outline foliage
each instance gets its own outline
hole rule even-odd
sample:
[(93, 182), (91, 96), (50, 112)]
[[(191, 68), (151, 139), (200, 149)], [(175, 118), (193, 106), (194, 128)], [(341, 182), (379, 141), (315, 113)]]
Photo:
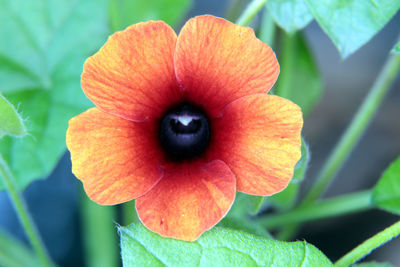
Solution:
[(110, 0), (110, 20), (112, 31), (120, 30), (132, 24), (149, 20), (162, 20), (174, 27), (182, 18), (187, 11), (191, 4), (191, 0), (155, 0), (151, 1), (135, 0)]
[(0, 266), (15, 267), (22, 267), (26, 266), (39, 267), (40, 263), (39, 261), (32, 251), (31, 251), (23, 244), (8, 234), (0, 230)]
[(17, 179), (17, 186), (22, 189), (35, 179), (44, 178), (52, 171), (60, 158), (65, 152), (65, 133), (69, 119), (91, 106), (91, 105), (80, 89), (80, 76), (84, 60), (104, 42), (108, 31), (106, 16), (107, 6), (106, 0), (42, 1), (8, 0), (0, 0), (0, 21), (8, 21), (0, 26), (0, 87), (11, 103), (19, 106), (19, 110), (25, 116), (27, 128), (30, 135), (23, 139), (13, 139), (7, 136), (0, 141), (0, 152), (8, 163)]
[[(191, 0), (0, 0), (0, 159), (4, 158), (16, 178), (17, 189), (22, 190), (35, 180), (47, 177), (65, 152), (65, 133), (69, 119), (92, 106), (80, 88), (80, 77), (84, 61), (103, 45), (109, 33), (120, 30), (134, 23), (149, 20), (164, 20), (173, 27), (179, 26), (192, 4)], [(311, 152), (306, 142), (302, 139), (301, 158), (295, 168), (292, 181), (284, 191), (270, 197), (252, 196), (238, 193), (235, 202), (227, 216), (215, 227), (207, 232), (194, 242), (187, 242), (164, 238), (149, 231), (141, 223), (120, 228), (122, 259), (125, 266), (178, 266), (194, 265), (209, 266), (241, 265), (248, 266), (332, 266), (330, 260), (314, 246), (303, 241), (289, 243), (275, 240), (262, 223), (266, 208), (273, 208), (275, 218), (292, 212), (297, 216), (307, 217), (306, 213), (295, 212), (302, 209), (317, 214), (319, 203), (304, 203), (296, 207), (302, 182), (305, 178), (311, 157)], [(374, 37), (390, 20), (400, 8), (400, 1), (384, 0), (324, 0), (268, 0), (266, 6), (266, 15), (282, 29), (276, 33), (270, 29), (270, 38), (278, 37), (275, 49), (282, 69), (273, 93), (299, 104), (306, 120), (318, 103), (323, 93), (323, 81), (313, 54), (306, 40), (300, 31), (315, 19), (339, 50), (341, 57), (345, 58), (354, 53)], [(97, 266), (102, 263), (111, 266), (117, 260), (116, 252), (109, 243), (116, 243), (112, 225), (115, 210), (111, 207), (106, 209), (83, 200), (82, 206), (85, 213), (83, 227), (90, 265)], [(340, 209), (347, 203), (353, 212), (375, 207), (400, 216), (400, 156), (386, 169), (372, 191), (368, 191), (367, 204), (359, 199), (342, 197), (325, 201), (340, 210), (335, 214), (345, 214), (346, 208)], [(0, 232), (0, 266), (39, 266), (38, 259), (29, 249), (9, 235)], [(392, 50), (392, 66), (382, 70), (382, 87), (388, 87), (396, 76), (400, 62), (400, 42)], [(265, 1), (256, 0), (257, 5), (251, 5), (242, 21), (250, 22), (259, 11)], [(387, 267), (390, 263), (368, 262), (352, 265), (362, 267)], [(377, 107), (385, 92), (369, 100)], [(354, 147), (359, 138), (353, 137), (348, 146)], [(347, 153), (338, 155), (344, 158), (351, 152)], [(375, 248), (384, 242), (375, 242)], [(364, 126), (370, 121), (371, 117), (364, 122)]]
[(26, 136), (27, 132), (22, 118), (20, 115), (11, 103), (0, 94), (0, 138), (6, 135), (10, 135), (20, 137)]
[(310, 12), (305, 0), (268, 0), (267, 3), (267, 7), (269, 12), (277, 24), (284, 29), (287, 33), (293, 33), (303, 28), (309, 24), (313, 20), (313, 16)]
[(400, 156), (385, 170), (380, 179), (374, 188), (372, 196), (372, 200), (375, 205), (384, 210), (400, 215)]
[(146, 265), (157, 266), (260, 266), (317, 266), (332, 266), (332, 264), (326, 256), (313, 246), (303, 241), (299, 241), (290, 243), (265, 239), (243, 232), (221, 228), (214, 228), (201, 236), (196, 242), (187, 242), (173, 239), (163, 238), (156, 234), (151, 232), (140, 224), (134, 224), (127, 227), (120, 227), (119, 230), (121, 237), (121, 253), (124, 266), (142, 266)]
[(321, 27), (326, 32), (338, 49), (344, 59), (357, 50), (366, 43), (383, 28), (400, 8), (400, 1), (384, 0), (359, 1), (355, 0), (348, 1), (338, 0), (328, 0), (324, 1), (316, 0), (305, 0), (311, 12)]

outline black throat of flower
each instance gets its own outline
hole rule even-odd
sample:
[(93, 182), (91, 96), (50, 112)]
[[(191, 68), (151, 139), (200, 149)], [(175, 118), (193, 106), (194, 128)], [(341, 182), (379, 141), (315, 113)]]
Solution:
[(192, 159), (201, 155), (205, 150), (209, 143), (211, 134), (209, 121), (205, 113), (199, 108), (187, 103), (184, 103), (166, 112), (160, 122), (159, 133), (160, 144), (170, 159), (177, 160), (181, 160)]

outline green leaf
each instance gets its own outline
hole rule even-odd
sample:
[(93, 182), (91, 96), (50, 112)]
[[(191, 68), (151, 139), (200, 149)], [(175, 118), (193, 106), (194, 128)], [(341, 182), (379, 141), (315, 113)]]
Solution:
[(351, 267), (392, 267), (392, 265), (390, 263), (386, 262), (382, 263), (376, 262), (367, 262), (363, 263), (355, 264), (351, 265)]
[(124, 266), (241, 266), (284, 266), (288, 267), (295, 266), (333, 266), (328, 258), (314, 246), (303, 241), (291, 242), (276, 241), (259, 237), (243, 232), (216, 227), (205, 233), (196, 242), (189, 242), (166, 238), (161, 237), (157, 234), (153, 233), (140, 224), (134, 224), (127, 227), (120, 227), (119, 230), (121, 237), (121, 253)]
[(313, 19), (313, 17), (309, 10), (309, 9), (304, 0), (268, 0), (267, 3), (267, 7), (275, 22), (287, 32), (292, 33), (298, 30), (302, 29), (310, 23)]
[(400, 53), (400, 42), (398, 43), (397, 44), (393, 49), (393, 52), (396, 53)]
[(304, 117), (308, 116), (321, 97), (323, 91), (323, 87), (321, 78), (313, 57), (303, 37), (299, 34), (290, 35), (284, 34), (282, 53), (279, 55), (281, 67), (281, 72), (274, 91), (278, 95), (291, 100), (301, 107)]
[(6, 135), (10, 135), (20, 137), (25, 136), (27, 132), (22, 118), (14, 107), (5, 97), (0, 94), (0, 138)]
[(18, 267), (33, 266), (31, 267), (41, 266), (39, 261), (36, 257), (34, 253), (27, 248), (24, 244), (8, 234), (0, 230), (0, 266), (14, 267)]
[(110, 0), (110, 18), (112, 30), (115, 31), (120, 30), (128, 26), (142, 21), (153, 20), (162, 20), (172, 26), (176, 26), (188, 10), (191, 4), (191, 0), (125, 0)]
[(380, 179), (373, 189), (372, 202), (378, 207), (386, 211), (391, 212), (395, 214), (400, 215), (400, 157), (398, 157), (384, 172)]
[(365, 44), (387, 24), (400, 7), (400, 1), (386, 0), (327, 0), (323, 1), (317, 0), (305, 0), (308, 5), (311, 12), (322, 28), (331, 39), (338, 49), (344, 59)]
[(9, 101), (18, 106), (21, 112), (26, 118), (26, 126), (30, 135), (23, 139), (12, 139), (6, 136), (0, 142), (0, 151), (15, 175), (20, 190), (36, 179), (45, 177), (52, 171), (59, 159), (65, 151), (65, 135), (68, 120), (93, 105), (84, 95), (80, 87), (80, 79), (83, 63), (87, 57), (97, 50), (106, 39), (108, 33), (107, 18), (107, 0), (51, 0), (47, 1), (29, 0), (0, 0), (0, 20), (8, 23), (1, 23), (0, 33), (0, 87)]
[(301, 157), (295, 166), (293, 178), (287, 188), (281, 192), (272, 196), (266, 198), (267, 202), (272, 205), (276, 208), (280, 210), (287, 210), (293, 207), (296, 202), (299, 192), (300, 188), (300, 184), (303, 180), (307, 171), (309, 162), (311, 157), (308, 145), (302, 137), (301, 153)]

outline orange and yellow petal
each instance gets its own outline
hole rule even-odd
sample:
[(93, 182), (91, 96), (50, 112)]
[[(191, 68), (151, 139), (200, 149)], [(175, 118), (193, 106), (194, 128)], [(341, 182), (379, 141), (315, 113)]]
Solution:
[(301, 131), (303, 123), (302, 113), (299, 107), (290, 101), (277, 96), (264, 94), (257, 94), (244, 97), (233, 102), (226, 107), (221, 118), (214, 120), (214, 127), (216, 131), (210, 154), (211, 158), (218, 158), (226, 162), (236, 176), (237, 182), (237, 190), (248, 194), (261, 195), (272, 195), (286, 188), (293, 175), (295, 165), (301, 156)]
[(136, 200), (136, 207), (139, 217), (145, 226), (164, 237), (170, 237), (190, 241), (194, 241), (205, 231), (209, 229), (221, 220), (226, 214), (230, 208), (235, 198), (235, 179), (234, 175), (226, 164), (221, 161), (217, 160), (206, 164), (188, 164), (184, 166), (178, 166), (174, 169), (166, 170), (164, 178), (152, 189), (147, 193)]
[(170, 105), (174, 105), (180, 98), (182, 91), (177, 83), (174, 71), (173, 57), (176, 44), (176, 34), (172, 28), (162, 21), (150, 21), (148, 22), (135, 24), (122, 31), (113, 34), (99, 51), (85, 62), (81, 80), (81, 84), (86, 96), (90, 99), (100, 108), (108, 112), (133, 121), (141, 121), (148, 118), (159, 117)]
[(191, 102), (201, 105), (205, 103), (207, 111), (213, 116), (219, 116), (223, 108), (229, 103), (241, 97), (251, 94), (268, 92), (275, 82), (279, 73), (279, 65), (273, 51), (268, 45), (257, 39), (252, 29), (234, 24), (224, 19), (208, 15), (191, 18), (183, 27), (178, 37), (174, 61), (178, 82), (184, 87)]
[(150, 190), (163, 177), (163, 171), (160, 167), (158, 160), (159, 151), (152, 138), (154, 133), (153, 126), (146, 122), (140, 123), (132, 122), (104, 112), (97, 108), (92, 108), (70, 120), (67, 132), (67, 146), (71, 154), (72, 170), (76, 177), (82, 181), (87, 195), (95, 202), (105, 205), (111, 205), (125, 202), (138, 197)]

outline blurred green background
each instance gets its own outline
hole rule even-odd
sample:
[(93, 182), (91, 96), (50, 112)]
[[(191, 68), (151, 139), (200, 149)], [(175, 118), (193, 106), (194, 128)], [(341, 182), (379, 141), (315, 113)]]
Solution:
[[(24, 61), (29, 68), (15, 64), (10, 71), (0, 69), (0, 90), (6, 94), (17, 88), (22, 92), (27, 91), (31, 93), (12, 93), (8, 99), (16, 105), (28, 102), (32, 104), (21, 108), (33, 135), (49, 125), (48, 129), (40, 139), (30, 138), (28, 153), (20, 155), (14, 168), (18, 177), (23, 177), (22, 187), (42, 173), (52, 172), (47, 179), (33, 182), (23, 191), (26, 200), (52, 258), (61, 266), (85, 266), (84, 248), (85, 240), (82, 231), (80, 203), (83, 196), (80, 182), (73, 177), (68, 153), (64, 153), (63, 133), (66, 127), (57, 127), (59, 120), (66, 120), (90, 106), (90, 102), (84, 99), (79, 84), (80, 67), (87, 54), (93, 54), (105, 41), (108, 34), (135, 22), (150, 19), (162, 19), (175, 26), (177, 33), (187, 18), (202, 14), (211, 14), (235, 20), (243, 9), (247, 1), (211, 0), (175, 1), (173, 6), (166, 1), (110, 1), (109, 5), (102, 1), (71, 1), (54, 9), (58, 13), (46, 13), (20, 1), (10, 1), (0, 0), (0, 36), (11, 36), (0, 40), (0, 51), (9, 51), (7, 55), (0, 54), (0, 63), (6, 64), (11, 57)], [(306, 118), (303, 134), (312, 152), (312, 159), (303, 187), (307, 188), (355, 112), (380, 70), (400, 31), (400, 14), (397, 14), (384, 29), (356, 53), (343, 60), (332, 42), (314, 20), (301, 33), (310, 49), (320, 73), (324, 90), (321, 100)], [(372, 187), (388, 164), (399, 154), (400, 148), (400, 81), (398, 77), (393, 88), (372, 124), (325, 196), (332, 196)], [(323, 251), (331, 260), (335, 260), (365, 239), (395, 221), (396, 217), (384, 212), (374, 210), (353, 215), (306, 224), (296, 238), (313, 244)], [(0, 192), (0, 231), (4, 230), (26, 243), (26, 238), (5, 192)], [(388, 261), (400, 264), (400, 240), (398, 239), (370, 255), (366, 260)], [(0, 148), (6, 158), (16, 157), (11, 151), (18, 151), (19, 142), (6, 139)], [(313, 81), (304, 80), (300, 83), (292, 84), (293, 90), (302, 90), (308, 86), (315, 86)], [(46, 90), (56, 84), (59, 92), (50, 97)], [(283, 48), (279, 49), (278, 39), (276, 52), (282, 67)], [(114, 222), (122, 224), (121, 217), (122, 211), (119, 206)], [(60, 139), (56, 147), (45, 141), (53, 138)], [(24, 32), (29, 38), (20, 40), (15, 32)], [(40, 21), (42, 27), (30, 28), (30, 22)], [(56, 168), (51, 170), (60, 155), (63, 155)], [(7, 14), (6, 4), (16, 14)], [(26, 41), (29, 45), (23, 50), (15, 49), (23, 46)], [(253, 23), (258, 26), (261, 19), (260, 15)], [(109, 241), (117, 243), (117, 234), (115, 230), (115, 239)], [(33, 119), (40, 124), (29, 125)], [(282, 36), (283, 32), (279, 30), (276, 35)], [(115, 244), (110, 244), (110, 249), (115, 249)], [(51, 47), (50, 51), (43, 51), (47, 47)], [(50, 3), (57, 5), (57, 0)]]

